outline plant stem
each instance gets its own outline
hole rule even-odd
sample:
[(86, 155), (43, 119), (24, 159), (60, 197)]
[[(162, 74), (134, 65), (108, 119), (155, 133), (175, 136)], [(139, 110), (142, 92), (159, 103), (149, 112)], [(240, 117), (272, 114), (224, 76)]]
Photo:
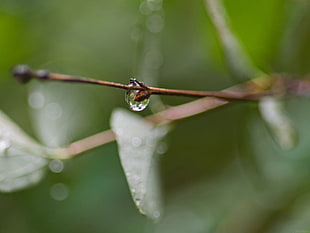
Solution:
[(23, 82), (27, 82), (32, 78), (48, 81), (57, 81), (70, 82), (92, 84), (112, 87), (127, 90), (136, 90), (147, 91), (151, 95), (172, 95), (176, 96), (199, 97), (214, 97), (229, 100), (257, 100), (263, 96), (267, 95), (269, 96), (272, 94), (269, 92), (265, 92), (263, 91), (258, 93), (248, 92), (238, 91), (240, 92), (232, 91), (199, 91), (185, 90), (169, 89), (153, 87), (149, 87), (145, 85), (135, 86), (112, 82), (108, 81), (98, 80), (82, 77), (77, 77), (75, 76), (56, 73), (52, 73), (45, 70), (32, 70), (24, 65), (18, 65), (13, 69), (13, 73), (16, 78)]
[(250, 78), (253, 76), (257, 76), (262, 74), (263, 72), (257, 69), (246, 52), (240, 42), (231, 29), (227, 15), (225, 9), (221, 0), (205, 0), (206, 11), (207, 11), (212, 22), (215, 28), (222, 46), (226, 60), (232, 71), (239, 77), (243, 77)]
[[(227, 104), (232, 100), (259, 100), (267, 96), (271, 96), (286, 97), (291, 95), (300, 96), (305, 96), (309, 94), (310, 90), (310, 77), (306, 77), (302, 80), (298, 79), (292, 75), (276, 75), (266, 78), (257, 78), (221, 91), (216, 92), (180, 90), (149, 87), (138, 81), (141, 85), (134, 86), (111, 82), (54, 73), (50, 73), (44, 70), (33, 71), (26, 66), (20, 65), (13, 69), (14, 76), (21, 82), (27, 82), (32, 78), (36, 78), (42, 80), (46, 80), (70, 82), (85, 83), (108, 86), (128, 90), (139, 90), (148, 92), (150, 94), (187, 96), (196, 97), (205, 97), (188, 103), (169, 108), (144, 118), (155, 126), (169, 123), (178, 120), (196, 115)], [(100, 133), (75, 142), (63, 148), (59, 148), (51, 149), (51, 158), (56, 159), (68, 159), (92, 149), (111, 142), (115, 140), (115, 136), (113, 130), (107, 130)]]
[[(179, 120), (185, 118), (216, 108), (224, 105), (229, 103), (229, 101), (221, 99), (209, 97), (205, 97), (188, 103), (173, 107), (167, 109), (158, 113), (156, 113), (144, 118), (155, 126), (158, 125), (167, 124), (173, 121)], [(52, 158), (56, 159), (68, 159), (85, 152), (111, 142), (115, 141), (115, 133), (110, 129), (91, 136), (72, 143), (61, 149), (62, 155), (58, 156)]]
[[(148, 116), (144, 118), (155, 126), (159, 125), (168, 124), (174, 121), (183, 119), (189, 117), (220, 107), (229, 103), (229, 101), (223, 99), (212, 97), (205, 97), (184, 104), (168, 108), (160, 112)], [(114, 141), (115, 140), (115, 136), (112, 130), (110, 129), (78, 141), (71, 144), (62, 149), (65, 151), (66, 156), (61, 156), (61, 159), (68, 159), (92, 149)], [(267, 80), (262, 80), (261, 77), (253, 80), (246, 83), (246, 85), (243, 84), (235, 86), (223, 91), (228, 91), (231, 89), (238, 89), (243, 88), (246, 86), (252, 86), (254, 82), (256, 85), (263, 86), (267, 84), (262, 84)]]

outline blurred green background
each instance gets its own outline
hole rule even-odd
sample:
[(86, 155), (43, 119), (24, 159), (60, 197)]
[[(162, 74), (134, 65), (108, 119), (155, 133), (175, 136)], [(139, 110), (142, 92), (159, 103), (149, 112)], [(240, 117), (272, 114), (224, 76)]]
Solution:
[[(46, 176), (38, 185), (21, 191), (0, 195), (0, 232), (20, 233), (69, 232), (149, 233), (256, 232), (298, 232), (310, 230), (310, 150), (309, 99), (289, 99), (285, 104), (299, 134), (299, 140), (295, 148), (284, 152), (274, 141), (259, 114), (256, 103), (237, 103), (175, 123), (162, 148), (165, 153), (161, 155), (161, 172), (165, 203), (165, 212), (160, 222), (155, 224), (139, 214), (133, 204), (119, 160), (115, 142), (95, 149), (65, 163), (64, 170), (60, 173), (47, 172)], [(49, 146), (60, 146), (110, 128), (109, 117), (115, 107), (126, 107), (123, 92), (112, 88), (62, 83), (40, 83), (33, 81), (25, 86), (13, 81), (10, 71), (11, 67), (20, 63), (57, 72), (125, 83), (132, 77), (163, 87), (181, 89), (208, 90), (221, 90), (239, 82), (228, 70), (217, 36), (205, 9), (203, 1), (170, 0), (162, 1), (131, 0), (92, 0), (88, 1), (58, 0), (0, 0), (0, 109), (7, 114), (31, 136)], [(309, 72), (310, 62), (310, 3), (305, 0), (263, 0), (257, 1), (237, 0), (231, 1), (224, 1), (232, 28), (256, 65), (266, 73), (282, 72), (302, 74)], [(29, 104), (32, 94), (44, 92), (51, 103), (59, 103), (59, 105), (50, 105), (53, 116), (48, 116)], [(162, 102), (167, 105), (181, 104), (192, 99), (176, 97), (163, 97)], [(140, 115), (146, 115), (152, 113), (150, 109)]]

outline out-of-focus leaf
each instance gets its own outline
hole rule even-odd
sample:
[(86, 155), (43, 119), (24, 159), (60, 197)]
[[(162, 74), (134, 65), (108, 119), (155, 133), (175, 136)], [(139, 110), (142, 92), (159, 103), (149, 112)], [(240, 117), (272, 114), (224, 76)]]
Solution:
[(309, 173), (308, 173), (310, 164), (309, 149), (309, 135), (310, 131), (308, 122), (309, 108), (309, 104), (308, 100), (294, 99), (287, 103), (287, 108), (295, 124), (299, 137), (298, 144), (290, 150), (283, 150), (277, 145), (261, 120), (256, 117), (250, 123), (250, 144), (252, 148), (252, 151), (260, 171), (260, 176), (265, 178), (265, 182), (268, 183), (273, 187), (280, 187), (284, 186), (292, 190), (292, 186), (296, 186), (298, 183), (302, 183), (309, 180)]
[[(232, 233), (243, 232), (253, 232), (262, 217), (260, 214), (263, 208), (255, 202), (256, 196), (244, 175), (242, 169), (236, 164), (225, 167), (219, 176), (210, 177), (199, 182), (181, 188), (168, 197), (165, 215), (161, 221), (154, 226), (156, 233), (198, 233), (228, 232)], [(243, 223), (239, 224), (241, 220)]]
[[(294, 9), (294, 5), (298, 5), (302, 1), (268, 0), (253, 1), (241, 0), (233, 1), (227, 0), (223, 0), (224, 5), (230, 21), (233, 30), (242, 44), (244, 49), (246, 50), (257, 67), (264, 71), (270, 71), (270, 63), (273, 64), (277, 50), (279, 49), (278, 44), (282, 37), (284, 28), (288, 28), (292, 26), (287, 24), (287, 13)], [(287, 47), (295, 46), (294, 43), (290, 43)], [(274, 71), (274, 67), (271, 70)]]
[(93, 106), (94, 100), (90, 104), (87, 93), (83, 92), (83, 95), (79, 95), (82, 90), (79, 86), (67, 85), (63, 83), (35, 83), (30, 89), (28, 100), (32, 115), (34, 128), (39, 138), (43, 144), (52, 147), (58, 147), (69, 143), (85, 131), (92, 127), (92, 123), (94, 118), (93, 111), (94, 110)]
[(43, 147), (42, 147), (30, 138), (14, 123), (7, 117), (4, 113), (0, 112), (0, 191), (5, 192), (9, 192), (24, 188), (38, 182), (44, 174), (44, 170), (49, 160), (41, 157), (47, 156)]
[(290, 119), (284, 109), (283, 103), (279, 100), (271, 97), (267, 97), (262, 99), (259, 103), (260, 111), (264, 120), (268, 125), (271, 130), (273, 135), (274, 135), (275, 139), (281, 147), (283, 149), (290, 149), (294, 147), (296, 143), (296, 132), (294, 128)]
[(218, 34), (218, 36), (223, 48), (227, 62), (234, 73), (239, 76), (248, 78), (254, 75), (258, 75), (263, 74), (253, 63), (248, 55), (243, 48), (238, 38), (234, 34), (229, 25), (228, 20), (226, 16), (226, 12), (221, 0), (205, 0), (206, 8)]
[(270, 230), (265, 232), (269, 233), (273, 233), (292, 232), (300, 233), (304, 232), (305, 233), (309, 232), (310, 226), (310, 221), (309, 223), (310, 215), (310, 200), (309, 189), (308, 192), (302, 193), (303, 194), (297, 196), (291, 204), (287, 207), (291, 211), (287, 212), (276, 221), (274, 225)]
[(159, 127), (154, 127), (142, 118), (125, 110), (118, 109), (113, 112), (111, 120), (111, 126), (116, 135), (121, 162), (128, 182), (131, 194), (135, 204), (141, 213), (153, 219), (159, 218), (161, 213), (161, 195), (159, 183), (158, 181), (156, 148), (158, 143), (164, 136), (167, 132), (167, 128), (163, 126)]

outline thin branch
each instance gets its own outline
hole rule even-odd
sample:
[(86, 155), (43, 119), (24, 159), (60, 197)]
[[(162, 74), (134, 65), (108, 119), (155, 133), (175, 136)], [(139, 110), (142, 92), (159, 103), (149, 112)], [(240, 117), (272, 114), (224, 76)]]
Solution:
[(70, 82), (92, 84), (112, 87), (127, 90), (141, 90), (147, 93), (141, 98), (147, 98), (151, 95), (172, 95), (176, 96), (199, 97), (211, 97), (220, 98), (228, 100), (256, 100), (260, 98), (265, 95), (271, 96), (271, 92), (250, 93), (239, 91), (240, 92), (230, 91), (199, 91), (183, 90), (169, 89), (153, 87), (148, 87), (143, 83), (133, 79), (131, 81), (139, 83), (141, 85), (132, 85), (132, 83), (127, 85), (108, 81), (98, 80), (82, 77), (77, 77), (75, 76), (56, 73), (52, 73), (45, 70), (32, 70), (27, 66), (23, 65), (19, 65), (13, 68), (13, 73), (16, 78), (20, 81), (24, 83), (29, 81), (34, 78), (41, 80)]
[(225, 8), (224, 8), (221, 0), (205, 0), (206, 9), (213, 24), (217, 32), (220, 41), (222, 45), (227, 62), (233, 72), (239, 76), (244, 76), (248, 78), (262, 74), (262, 71), (255, 67), (255, 66), (248, 55), (245, 51), (237, 37), (234, 34), (230, 27)]
[[(163, 111), (149, 116), (144, 118), (155, 126), (158, 125), (167, 124), (171, 122), (189, 117), (224, 105), (230, 102), (225, 100), (210, 97), (206, 97), (191, 102), (174, 107), (169, 108)], [(68, 159), (76, 156), (87, 151), (112, 142), (116, 139), (113, 131), (110, 129), (91, 136), (78, 141), (74, 142), (59, 150), (62, 153), (58, 156), (53, 156), (54, 159)], [(54, 154), (57, 154), (56, 149)]]
[(93, 149), (102, 145), (107, 144), (114, 141), (115, 140), (115, 136), (114, 132), (110, 129), (91, 136), (72, 143), (68, 145), (64, 148), (66, 152), (68, 158), (69, 158), (82, 153), (91, 149)]
[[(225, 105), (231, 102), (227, 100), (213, 97), (205, 97), (194, 101), (173, 107), (168, 108), (165, 110), (146, 117), (144, 118), (155, 126), (166, 124), (202, 113)], [(66, 156), (60, 157), (63, 159), (67, 159), (73, 157), (86, 151), (103, 145), (115, 141), (115, 136), (112, 130), (108, 130), (73, 143), (64, 148)], [(282, 76), (277, 76), (276, 79), (278, 81), (273, 82), (273, 85), (278, 87), (281, 86), (285, 86), (286, 94), (289, 95), (306, 96), (310, 91), (310, 83), (309, 79), (303, 80), (287, 79), (286, 78), (284, 82)], [(234, 86), (224, 91), (237, 90), (241, 88), (246, 88), (255, 92), (259, 88), (266, 88), (266, 84), (268, 86), (271, 84), (265, 79), (257, 78), (240, 85)]]
[[(268, 78), (257, 78), (218, 92), (194, 91), (167, 89), (153, 87), (149, 87), (142, 83), (133, 79), (129, 85), (85, 78), (79, 78), (74, 76), (52, 73), (42, 70), (34, 71), (23, 65), (16, 67), (13, 71), (14, 76), (20, 81), (25, 83), (34, 78), (42, 80), (49, 80), (84, 83), (94, 84), (108, 86), (127, 90), (140, 90), (148, 95), (152, 94), (175, 95), (201, 97), (205, 97), (188, 103), (173, 107), (168, 108), (165, 110), (144, 118), (155, 126), (169, 123), (178, 120), (193, 116), (227, 104), (233, 100), (259, 100), (267, 96), (271, 96), (286, 97), (291, 95), (300, 96), (307, 96), (310, 92), (310, 77), (305, 77), (302, 81), (291, 75), (275, 75)], [(63, 148), (50, 149), (50, 158), (59, 159), (68, 159), (92, 149), (111, 142), (115, 140), (115, 136), (113, 130), (108, 130), (72, 143)], [(136, 82), (139, 85), (131, 85)]]

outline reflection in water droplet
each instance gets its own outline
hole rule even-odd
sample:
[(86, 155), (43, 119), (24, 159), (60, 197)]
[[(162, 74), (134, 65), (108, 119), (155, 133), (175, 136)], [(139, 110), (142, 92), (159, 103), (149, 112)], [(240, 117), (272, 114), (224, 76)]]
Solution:
[(50, 189), (50, 194), (53, 199), (59, 201), (65, 200), (68, 196), (69, 192), (68, 188), (65, 184), (61, 183), (57, 183), (53, 185)]
[(62, 171), (64, 167), (64, 163), (60, 160), (52, 160), (51, 162), (50, 160), (49, 166), (50, 170), (55, 173), (59, 173), (62, 172)]
[(59, 119), (62, 115), (62, 107), (57, 103), (50, 103), (46, 106), (46, 110), (47, 116), (50, 120), (55, 120)]
[(7, 139), (0, 139), (0, 154), (4, 154), (6, 151), (11, 145), (10, 141)]
[[(136, 111), (140, 111), (144, 110), (147, 106), (149, 102), (149, 97), (147, 92), (143, 90), (128, 90), (125, 95), (125, 99), (129, 106), (131, 110)], [(144, 99), (140, 101), (137, 101), (135, 100), (138, 95), (142, 94), (142, 92), (145, 92), (146, 95)], [(129, 85), (130, 86), (142, 86), (134, 79), (132, 79)]]
[(131, 143), (133, 147), (138, 147), (142, 145), (142, 139), (139, 137), (134, 137), (131, 139)]
[(31, 107), (35, 109), (38, 109), (43, 107), (45, 103), (45, 99), (43, 94), (40, 92), (32, 92), (28, 98), (28, 103), (30, 106)]
[(132, 176), (132, 177), (136, 182), (140, 182), (141, 178), (140, 176), (136, 175)]

